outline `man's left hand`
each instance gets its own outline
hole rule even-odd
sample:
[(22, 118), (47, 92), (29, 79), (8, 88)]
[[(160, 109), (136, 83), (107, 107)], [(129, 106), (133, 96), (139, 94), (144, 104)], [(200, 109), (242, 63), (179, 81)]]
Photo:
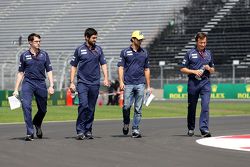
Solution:
[(54, 94), (54, 88), (50, 86), (48, 89), (48, 93), (51, 95)]
[(105, 87), (106, 86), (110, 86), (108, 79), (104, 79), (103, 83)]

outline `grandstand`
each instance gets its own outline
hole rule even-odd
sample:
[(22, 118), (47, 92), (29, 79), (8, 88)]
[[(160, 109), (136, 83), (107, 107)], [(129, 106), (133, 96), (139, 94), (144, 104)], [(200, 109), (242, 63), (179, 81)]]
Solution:
[[(166, 61), (164, 78), (181, 78), (186, 77), (179, 72), (178, 63), (183, 57), (187, 50), (195, 46), (194, 35), (199, 31), (207, 32), (209, 37), (208, 48), (213, 51), (217, 70), (216, 77), (226, 78), (231, 77), (232, 65), (233, 60), (239, 60), (239, 65), (236, 66), (236, 76), (244, 78), (249, 77), (250, 55), (250, 21), (250, 13), (249, 0), (153, 0), (86, 0), (82, 1), (70, 0), (46, 0), (42, 1), (32, 0), (0, 0), (0, 61), (1, 89), (13, 89), (15, 80), (15, 76), (17, 69), (18, 57), (23, 50), (28, 48), (26, 38), (32, 32), (36, 32), (42, 35), (42, 47), (49, 53), (54, 69), (55, 83), (58, 90), (65, 88), (68, 84), (69, 72), (69, 61), (76, 47), (82, 43), (84, 30), (88, 27), (95, 27), (99, 33), (98, 42), (103, 48), (108, 61), (110, 75), (111, 79), (115, 79), (117, 73), (116, 65), (121, 49), (129, 45), (131, 32), (136, 29), (140, 29), (146, 37), (143, 46), (148, 48), (150, 55), (150, 61), (152, 72), (152, 78), (159, 78), (160, 74), (159, 61)], [(19, 38), (22, 37), (23, 44), (19, 46)]]
[(236, 65), (236, 77), (249, 78), (250, 74), (248, 68), (250, 68), (249, 58), (250, 48), (250, 26), (249, 22), (250, 18), (250, 13), (249, 0), (213, 0), (209, 1), (201, 0), (192, 0), (190, 4), (181, 11), (182, 17), (181, 21), (177, 18), (177, 23), (171, 26), (169, 24), (156, 40), (149, 47), (151, 55), (154, 77), (158, 77), (160, 72), (158, 62), (161, 61), (165, 61), (167, 65), (167, 74), (163, 77), (168, 78), (183, 78), (182, 74), (178, 71), (178, 64), (185, 54), (190, 48), (194, 47), (195, 43), (194, 37), (197, 32), (204, 32), (208, 33), (208, 47), (213, 52), (216, 66), (217, 73), (213, 77), (228, 78), (232, 78), (232, 64), (233, 60), (239, 60), (239, 65)]
[[(111, 76), (116, 76), (116, 68), (112, 68), (116, 65), (121, 49), (129, 45), (131, 32), (136, 29), (140, 29), (144, 34), (146, 38), (144, 46), (149, 45), (152, 41), (165, 26), (169, 19), (173, 18), (175, 13), (189, 2), (186, 0), (157, 0), (153, 1), (147, 0), (88, 0), (81, 1), (71, 0), (46, 0), (42, 1), (32, 0), (1, 0), (0, 3), (0, 43), (1, 59), (2, 89), (13, 89), (14, 80), (16, 72), (18, 56), (22, 51), (28, 47), (26, 40), (29, 33), (34, 32), (41, 34), (42, 38), (42, 46), (50, 55), (54, 71), (57, 88), (60, 89), (67, 86), (68, 61), (73, 53), (75, 48), (83, 42), (83, 36), (84, 30), (88, 27), (92, 27), (96, 28), (99, 34), (98, 42), (103, 48), (110, 65), (110, 69), (113, 69)], [(21, 35), (26, 42), (21, 46), (18, 46), (18, 39)], [(7, 82), (10, 84), (5, 84)]]

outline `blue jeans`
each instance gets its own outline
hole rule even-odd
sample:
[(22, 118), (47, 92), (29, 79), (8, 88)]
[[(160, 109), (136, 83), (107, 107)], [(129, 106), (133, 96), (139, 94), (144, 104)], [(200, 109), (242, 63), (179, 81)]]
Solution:
[(129, 124), (130, 122), (130, 110), (133, 103), (134, 101), (134, 112), (132, 129), (138, 129), (141, 120), (142, 114), (142, 107), (144, 96), (144, 94), (145, 84), (140, 84), (136, 85), (125, 85), (124, 96), (123, 116), (123, 120), (124, 124)]

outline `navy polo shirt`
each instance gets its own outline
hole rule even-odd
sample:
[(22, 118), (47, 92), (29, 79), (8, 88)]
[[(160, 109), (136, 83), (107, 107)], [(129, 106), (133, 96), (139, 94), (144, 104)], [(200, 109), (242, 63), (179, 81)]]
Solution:
[(70, 63), (72, 66), (76, 67), (78, 66), (77, 78), (77, 82), (79, 82), (91, 85), (100, 85), (100, 65), (102, 65), (106, 64), (106, 60), (101, 47), (97, 45), (93, 46), (95, 47), (91, 49), (84, 43), (76, 49), (72, 59)]
[[(194, 48), (190, 50), (186, 53), (186, 54), (183, 60), (182, 59), (181, 68), (184, 67), (185, 67), (192, 70), (197, 70), (202, 68), (204, 64), (205, 65), (209, 65), (210, 67), (214, 67), (213, 57), (211, 52), (210, 51), (210, 50), (205, 49), (204, 51), (200, 52), (195, 48)], [(205, 70), (202, 76), (202, 78), (209, 78), (210, 76), (210, 75), (209, 71)], [(188, 76), (189, 78), (193, 78), (196, 76), (193, 74), (189, 74)]]
[(119, 68), (120, 66), (124, 67), (124, 82), (127, 86), (129, 84), (133, 85), (142, 84), (144, 83), (145, 85), (145, 76), (144, 72), (145, 68), (149, 68), (149, 58), (148, 53), (145, 49), (141, 48), (140, 47), (136, 53), (131, 47), (129, 47), (124, 49), (121, 52), (119, 61), (117, 65)]
[(20, 59), (19, 67), (18, 71), (20, 72), (24, 72), (24, 77), (31, 79), (40, 80), (45, 80), (46, 78), (45, 70), (47, 72), (52, 71), (52, 68), (51, 63), (49, 58), (48, 53), (40, 49), (37, 55), (37, 56), (32, 54), (30, 51), (31, 50), (28, 50), (21, 54)]

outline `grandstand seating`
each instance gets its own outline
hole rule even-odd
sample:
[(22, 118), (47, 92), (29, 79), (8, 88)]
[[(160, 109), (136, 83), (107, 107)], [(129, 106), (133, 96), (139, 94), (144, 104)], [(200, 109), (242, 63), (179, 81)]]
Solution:
[[(83, 1), (69, 0), (45, 0), (41, 1), (25, 0), (20, 1), (16, 0), (0, 0), (0, 49), (1, 55), (0, 61), (2, 65), (2, 73), (8, 83), (14, 83), (14, 76), (16, 72), (16, 61), (18, 57), (18, 51), (28, 47), (26, 40), (29, 33), (34, 32), (41, 34), (42, 38), (42, 46), (50, 55), (54, 69), (55, 79), (58, 84), (62, 77), (62, 73), (66, 75), (69, 72), (64, 68), (65, 63), (73, 53), (75, 48), (83, 42), (83, 36), (84, 30), (88, 27), (92, 27), (96, 28), (99, 34), (98, 42), (103, 48), (106, 56), (109, 61), (113, 56), (112, 66), (116, 65), (121, 49), (129, 45), (131, 32), (136, 29), (140, 29), (144, 34), (146, 38), (144, 46), (149, 45), (152, 41), (165, 26), (168, 22), (180, 9), (188, 3), (188, 0), (135, 0), (131, 1), (123, 0), (87, 0)], [(21, 34), (25, 43), (20, 48), (17, 44), (18, 38)], [(14, 84), (9, 84), (4, 88), (12, 89)], [(111, 68), (115, 70), (112, 74), (116, 74), (116, 68)]]
[[(194, 37), (197, 32), (202, 31), (208, 33), (208, 47), (213, 52), (217, 71), (217, 76), (224, 77), (229, 77), (233, 76), (230, 74), (232, 66), (232, 61), (236, 59), (241, 61), (238, 67), (237, 77), (249, 77), (249, 71), (245, 68), (250, 68), (249, 64), (249, 57), (246, 56), (250, 54), (250, 8), (248, 3), (247, 5), (245, 0), (229, 0), (219, 1), (193, 0), (190, 6), (185, 8), (182, 12), (185, 16), (181, 25), (176, 25), (175, 29), (170, 34), (167, 30), (171, 27), (166, 27), (164, 32), (161, 33), (160, 40), (158, 39), (149, 47), (152, 61), (153, 71), (155, 77), (159, 76), (158, 60), (165, 61), (168, 66), (172, 66), (173, 70), (169, 70), (165, 77), (180, 77), (181, 75), (178, 69), (177, 63), (182, 59), (186, 51), (195, 46)], [(181, 26), (182, 31), (175, 31)]]

